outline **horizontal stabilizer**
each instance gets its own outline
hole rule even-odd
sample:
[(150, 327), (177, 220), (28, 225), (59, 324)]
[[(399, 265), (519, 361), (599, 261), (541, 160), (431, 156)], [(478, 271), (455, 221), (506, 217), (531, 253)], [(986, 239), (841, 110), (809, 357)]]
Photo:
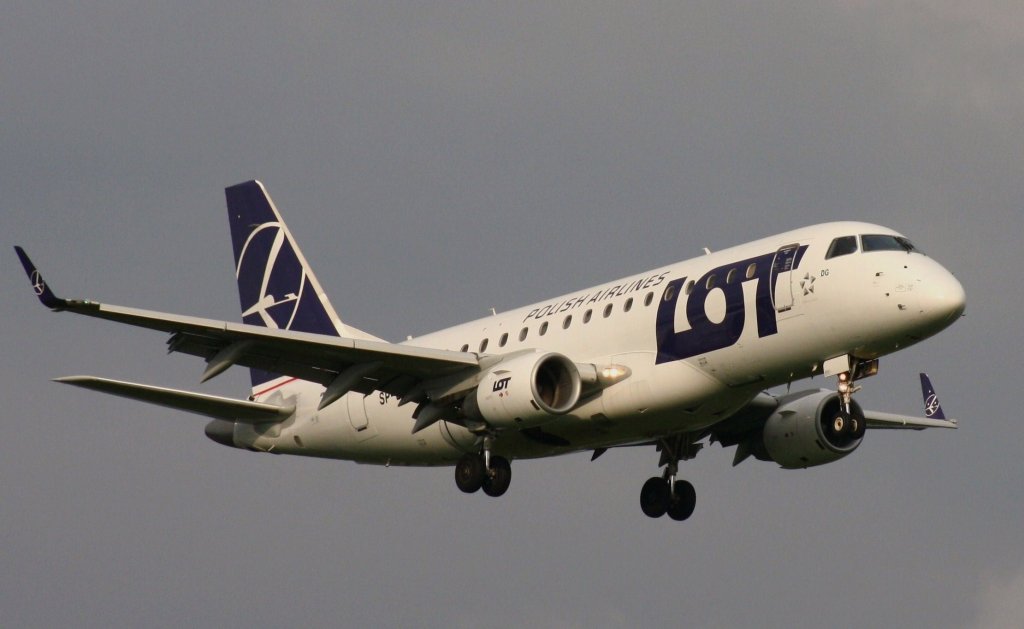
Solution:
[(284, 407), (193, 392), (89, 376), (71, 376), (54, 379), (55, 381), (109, 394), (197, 414), (217, 419), (247, 423), (266, 423), (283, 421), (294, 413), (294, 407), (288, 406)]

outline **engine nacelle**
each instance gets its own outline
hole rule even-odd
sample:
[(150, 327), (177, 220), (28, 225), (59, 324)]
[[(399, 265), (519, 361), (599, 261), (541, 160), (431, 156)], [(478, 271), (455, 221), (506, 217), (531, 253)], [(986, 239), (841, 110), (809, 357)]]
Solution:
[(555, 353), (530, 354), (512, 358), (499, 364), (484, 375), (476, 391), (467, 397), (464, 409), (467, 415), (481, 418), (489, 424), (498, 428), (526, 428), (542, 424), (570, 411), (578, 403), (582, 388), (580, 373), (574, 363), (565, 356)]
[(784, 468), (793, 469), (815, 466), (835, 461), (853, 452), (861, 443), (864, 431), (864, 413), (856, 402), (851, 403), (853, 422), (859, 422), (857, 430), (851, 433), (835, 431), (835, 421), (843, 407), (837, 392), (819, 391), (780, 405), (768, 419), (763, 430), (764, 445), (770, 457)]

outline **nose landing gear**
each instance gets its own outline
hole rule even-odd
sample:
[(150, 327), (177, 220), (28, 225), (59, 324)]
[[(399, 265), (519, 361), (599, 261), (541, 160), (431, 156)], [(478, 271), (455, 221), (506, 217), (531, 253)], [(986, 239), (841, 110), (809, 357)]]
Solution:
[(838, 392), (841, 402), (840, 409), (835, 415), (826, 429), (832, 436), (853, 440), (863, 438), (866, 428), (866, 422), (860, 412), (856, 410), (853, 404), (852, 395), (862, 388), (855, 386), (851, 372), (838, 373)]
[(826, 376), (838, 376), (837, 391), (839, 399), (839, 408), (822, 425), (827, 437), (835, 439), (839, 442), (851, 442), (861, 439), (865, 434), (866, 422), (859, 408), (853, 401), (853, 394), (862, 388), (855, 385), (855, 381), (876, 375), (879, 368), (879, 359), (862, 359), (852, 355), (841, 355), (825, 361), (822, 366)]

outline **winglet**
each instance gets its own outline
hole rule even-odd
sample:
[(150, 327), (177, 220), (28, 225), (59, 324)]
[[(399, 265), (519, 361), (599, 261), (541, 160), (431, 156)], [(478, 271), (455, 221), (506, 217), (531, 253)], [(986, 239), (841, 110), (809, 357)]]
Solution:
[(32, 284), (35, 293), (43, 305), (55, 310), (60, 310), (67, 306), (66, 300), (57, 297), (52, 291), (43, 279), (41, 274), (24, 250), (19, 246), (15, 246), (16, 252)]
[(946, 418), (933, 386), (928, 376), (924, 373), (920, 373), (922, 392), (926, 416), (931, 419), (945, 420)]

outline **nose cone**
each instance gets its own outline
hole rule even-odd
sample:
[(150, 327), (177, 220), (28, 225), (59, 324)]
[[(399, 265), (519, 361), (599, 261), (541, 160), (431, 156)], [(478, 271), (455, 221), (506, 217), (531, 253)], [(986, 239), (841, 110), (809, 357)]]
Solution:
[(966, 295), (962, 285), (953, 275), (943, 268), (937, 267), (922, 283), (923, 292), (919, 295), (922, 314), (937, 331), (948, 327), (964, 313), (966, 305)]

